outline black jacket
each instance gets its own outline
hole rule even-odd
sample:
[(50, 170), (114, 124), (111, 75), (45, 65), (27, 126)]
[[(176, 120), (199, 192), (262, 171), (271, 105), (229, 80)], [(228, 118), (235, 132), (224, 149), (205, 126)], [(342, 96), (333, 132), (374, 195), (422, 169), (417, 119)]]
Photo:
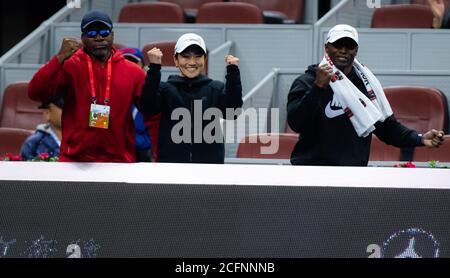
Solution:
[[(333, 99), (333, 92), (330, 86), (320, 88), (314, 84), (317, 65), (311, 65), (303, 75), (297, 78), (292, 85), (289, 93), (287, 107), (289, 124), (292, 129), (300, 134), (300, 138), (291, 155), (291, 163), (295, 165), (320, 165), (367, 166), (369, 158), (371, 139), (370, 135), (364, 138), (357, 135), (350, 121), (343, 111), (338, 102)], [(374, 132), (383, 142), (399, 147), (412, 147), (420, 145), (420, 138), (417, 132), (407, 128), (397, 121), (393, 115), (382, 122), (376, 122)], [(347, 77), (357, 88), (367, 96), (365, 85), (354, 70)]]
[(450, 9), (446, 9), (444, 13), (443, 19), (442, 20), (442, 24), (441, 28), (446, 29), (450, 29)]
[[(176, 75), (171, 75), (166, 82), (161, 82), (161, 66), (157, 64), (150, 64), (145, 83), (142, 90), (141, 101), (142, 112), (149, 115), (155, 115), (161, 112), (161, 118), (158, 141), (158, 162), (203, 163), (224, 163), (224, 149), (223, 138), (218, 119), (202, 120), (204, 111), (209, 108), (218, 108), (222, 112), (221, 117), (226, 117), (225, 108), (240, 108), (243, 103), (239, 68), (234, 65), (227, 66), (226, 84), (220, 81), (215, 81), (203, 75), (191, 79)], [(201, 133), (208, 124), (208, 134), (211, 133), (209, 128), (216, 126), (213, 130), (212, 135), (216, 138), (221, 138), (221, 142), (206, 142)], [(191, 117), (177, 117), (173, 120), (171, 119), (172, 113), (176, 108), (183, 108)], [(181, 122), (188, 123), (190, 119), (191, 127), (190, 134), (181, 134)], [(182, 142), (174, 142), (171, 133), (179, 134), (178, 139), (182, 137), (189, 139)], [(194, 106), (200, 114), (200, 118), (195, 117)], [(195, 135), (194, 128), (200, 121), (201, 129), (197, 127)], [(199, 106), (201, 102), (201, 111)]]

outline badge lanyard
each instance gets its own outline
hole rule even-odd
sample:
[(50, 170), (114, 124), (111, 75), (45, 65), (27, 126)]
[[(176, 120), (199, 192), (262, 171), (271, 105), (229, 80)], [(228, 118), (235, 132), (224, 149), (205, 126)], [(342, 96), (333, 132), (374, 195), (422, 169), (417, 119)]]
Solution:
[(108, 104), (110, 100), (111, 81), (112, 69), (112, 56), (108, 61), (107, 65), (106, 88), (105, 92), (104, 105), (96, 105), (97, 99), (95, 90), (94, 77), (93, 71), (92, 60), (90, 56), (86, 54), (87, 58), (88, 70), (89, 74), (91, 95), (91, 106), (89, 120), (89, 126), (97, 128), (108, 129), (109, 127), (110, 107)]
[[(96, 105), (97, 98), (95, 90), (94, 77), (93, 71), (92, 60), (90, 56), (86, 54), (89, 74), (92, 103)], [(106, 86), (104, 104), (108, 105), (110, 98), (111, 83), (112, 67), (112, 56), (108, 61), (107, 67)]]

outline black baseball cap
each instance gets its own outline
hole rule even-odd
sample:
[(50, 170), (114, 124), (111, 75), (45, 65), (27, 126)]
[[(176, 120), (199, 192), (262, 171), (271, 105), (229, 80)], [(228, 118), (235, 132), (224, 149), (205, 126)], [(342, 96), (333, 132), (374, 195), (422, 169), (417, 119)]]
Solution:
[(64, 105), (64, 100), (61, 94), (56, 94), (49, 98), (47, 101), (43, 102), (42, 103), (38, 108), (41, 109), (48, 109), (50, 104), (52, 103), (58, 107), (62, 109)]
[(113, 25), (112, 21), (109, 16), (105, 13), (100, 11), (94, 10), (86, 13), (83, 17), (81, 23), (81, 31), (84, 32), (88, 26), (89, 25), (95, 22), (100, 22), (107, 26), (109, 29), (113, 29)]

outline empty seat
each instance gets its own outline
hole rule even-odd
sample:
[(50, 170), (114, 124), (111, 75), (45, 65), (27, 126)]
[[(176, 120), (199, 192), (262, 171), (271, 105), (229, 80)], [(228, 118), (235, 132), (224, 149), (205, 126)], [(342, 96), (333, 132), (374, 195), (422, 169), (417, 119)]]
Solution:
[(280, 23), (303, 23), (303, 18), (304, 0), (241, 0), (231, 0), (231, 2), (243, 2), (252, 4), (260, 8), (263, 12), (266, 23), (271, 23), (275, 22), (273, 18), (278, 18), (282, 21)]
[(182, 8), (178, 5), (173, 3), (159, 2), (144, 2), (142, 3), (130, 3), (125, 5), (121, 10), (119, 16), (118, 22), (127, 23), (184, 23), (184, 12)]
[(175, 67), (175, 64), (173, 59), (176, 42), (174, 41), (164, 41), (162, 42), (156, 42), (148, 44), (145, 45), (142, 49), (142, 50), (144, 57), (144, 64), (147, 65), (149, 64), (147, 53), (150, 50), (155, 47), (160, 48), (163, 53), (162, 62), (162, 66), (166, 66)]
[(373, 28), (432, 28), (433, 15), (429, 7), (422, 5), (413, 5), (404, 4), (400, 5), (387, 5), (380, 8), (375, 9), (372, 19), (371, 26)]
[[(237, 158), (254, 158), (277, 159), (290, 159), (292, 151), (295, 145), (298, 141), (298, 134), (273, 133), (271, 134), (255, 134), (244, 137), (239, 144), (237, 152)], [(279, 148), (272, 150), (267, 149), (265, 150), (262, 148), (274, 147), (278, 146), (272, 140), (279, 140), (278, 147)], [(274, 152), (272, 153), (264, 153), (262, 152)]]
[(219, 2), (223, 2), (223, 0), (159, 0), (159, 2), (168, 2), (177, 4), (183, 8), (184, 9), (197, 9), (202, 5), (206, 3)]
[(158, 0), (161, 2), (169, 2), (174, 3), (179, 5), (184, 9), (186, 20), (186, 22), (190, 23), (194, 23), (197, 15), (198, 10), (200, 6), (206, 3), (217, 2), (224, 2), (221, 0)]
[(379, 139), (376, 135), (372, 135), (372, 140), (369, 159), (371, 161), (399, 161), (401, 157), (401, 153), (400, 148), (395, 147), (391, 145), (388, 145)]
[(208, 3), (204, 4), (199, 8), (196, 21), (198, 23), (214, 23), (237, 24), (258, 24), (263, 23), (263, 15), (261, 10), (257, 6), (250, 4), (246, 3), (228, 2), (224, 3), (218, 2), (216, 3)]
[(439, 148), (417, 147), (415, 148), (413, 156), (413, 161), (424, 162), (434, 160), (442, 162), (450, 162), (450, 135), (445, 135), (444, 138), (444, 143)]
[(0, 127), (0, 157), (4, 157), (6, 153), (10, 153), (14, 155), (19, 155), (21, 147), (26, 138), (34, 132), (31, 130), (16, 128)]
[(5, 127), (29, 129), (34, 130), (36, 125), (43, 122), (42, 111), (38, 109), (40, 103), (30, 99), (27, 92), (28, 88), (28, 82), (19, 82), (8, 85), (5, 89), (3, 97), (3, 101), (0, 113), (0, 127)]
[(408, 127), (414, 129), (423, 134), (433, 128), (447, 132), (448, 122), (448, 116), (447, 101), (444, 94), (440, 91), (434, 88), (417, 86), (394, 86), (384, 88), (388, 100), (394, 112), (395, 117), (403, 124)]

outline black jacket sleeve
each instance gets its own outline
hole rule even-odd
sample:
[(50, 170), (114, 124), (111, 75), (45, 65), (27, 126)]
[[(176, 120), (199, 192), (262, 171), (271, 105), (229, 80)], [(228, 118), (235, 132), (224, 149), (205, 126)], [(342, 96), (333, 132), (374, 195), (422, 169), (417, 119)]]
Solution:
[(225, 102), (226, 108), (237, 108), (242, 107), (243, 103), (242, 96), (242, 88), (240, 76), (240, 72), (238, 66), (234, 65), (227, 65), (227, 73), (225, 77), (226, 81), (225, 88), (226, 101)]
[(319, 103), (320, 95), (324, 93), (325, 89), (316, 86), (314, 82), (315, 77), (309, 74), (304, 74), (296, 79), (292, 85), (288, 94), (287, 113), (288, 125), (296, 132), (301, 133), (313, 129), (314, 123), (314, 118), (317, 113), (317, 110), (320, 108)]
[(141, 99), (141, 112), (150, 116), (158, 114), (161, 112), (161, 85), (160, 87), (161, 79), (161, 64), (150, 64), (144, 84), (142, 88)]
[(446, 9), (444, 13), (443, 20), (442, 19), (442, 24), (441, 28), (444, 29), (450, 29), (450, 9)]
[(387, 118), (386, 118), (384, 122), (377, 122), (375, 125), (376, 128), (374, 132), (380, 140), (388, 144), (398, 147), (409, 147), (422, 146), (420, 138), (418, 134), (415, 130), (410, 129), (406, 127), (396, 120), (395, 116), (393, 115)]
[(232, 114), (235, 116), (228, 115), (226, 112), (226, 108), (231, 108), (236, 109), (242, 107), (243, 103), (242, 96), (242, 88), (240, 76), (240, 72), (238, 66), (234, 65), (228, 65), (226, 69), (227, 69), (227, 73), (225, 77), (226, 81), (222, 94), (220, 102), (220, 108), (223, 114), (225, 119), (234, 120), (236, 119), (238, 115)]

